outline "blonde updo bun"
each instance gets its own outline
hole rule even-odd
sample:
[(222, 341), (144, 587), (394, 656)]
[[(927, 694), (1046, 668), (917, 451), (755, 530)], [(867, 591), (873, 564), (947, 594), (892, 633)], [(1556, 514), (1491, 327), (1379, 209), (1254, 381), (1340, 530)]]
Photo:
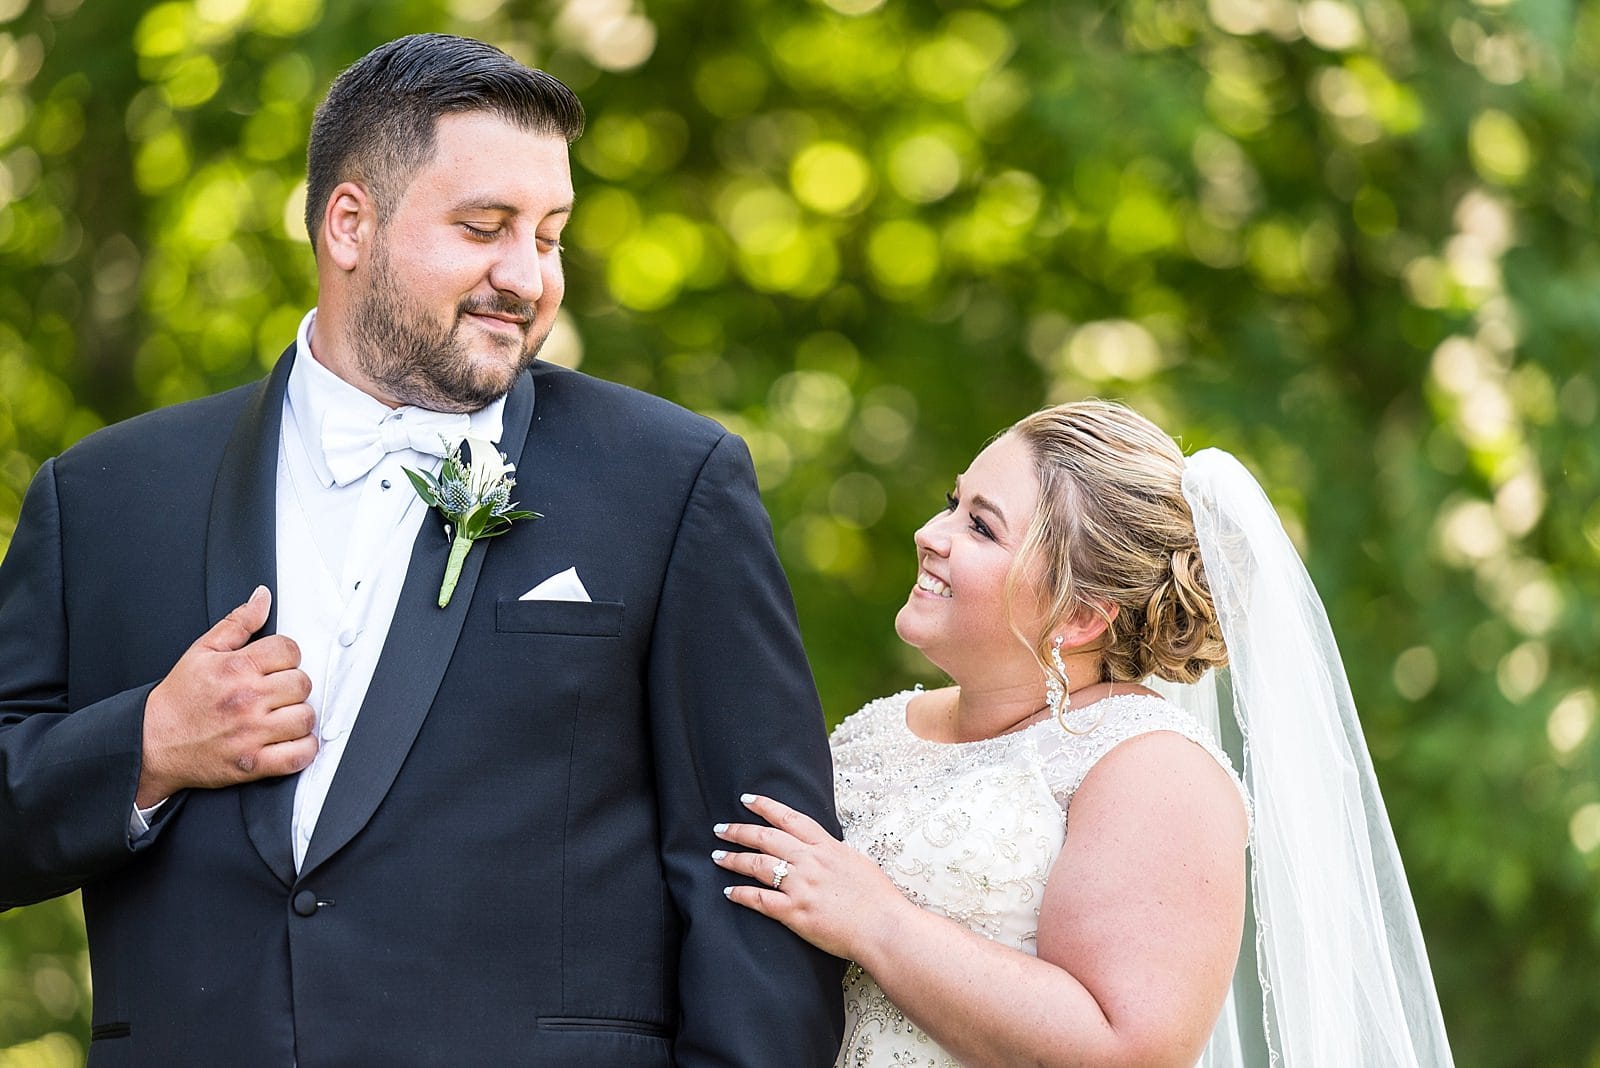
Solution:
[(1023, 581), (1037, 582), (1046, 610), (1044, 631), (1029, 643), (1042, 666), (1047, 665), (1050, 636), (1064, 621), (1087, 609), (1109, 622), (1099, 642), (1102, 682), (1136, 682), (1153, 675), (1176, 683), (1194, 682), (1208, 669), (1227, 664), (1227, 652), (1199, 549), (1192, 515), (1182, 492), (1184, 457), (1171, 437), (1125, 405), (1086, 400), (1044, 409), (1019, 421), (1007, 431), (1027, 445), (1035, 461), (1041, 496), (1007, 584), (1011, 594)]
[[(1193, 683), (1210, 668), (1227, 664), (1227, 652), (1197, 546), (1173, 551), (1169, 576), (1152, 594), (1145, 608), (1145, 638), (1138, 646), (1139, 658), (1126, 657), (1127, 664), (1111, 666), (1111, 674), (1126, 677), (1128, 673), (1153, 674), (1173, 682)], [(1122, 654), (1123, 650), (1115, 646), (1107, 651), (1108, 658)]]

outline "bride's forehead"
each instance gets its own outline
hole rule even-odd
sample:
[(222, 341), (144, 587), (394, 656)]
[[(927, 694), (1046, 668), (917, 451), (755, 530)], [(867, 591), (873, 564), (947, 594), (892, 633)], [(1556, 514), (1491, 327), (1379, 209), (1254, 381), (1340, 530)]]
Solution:
[(1015, 436), (1007, 435), (988, 443), (968, 466), (960, 479), (963, 496), (975, 492), (1005, 507), (1007, 511), (1028, 512), (1038, 500), (1038, 474), (1034, 467), (1034, 452)]
[(1019, 489), (1031, 488), (1033, 493), (1037, 494), (1038, 484), (1032, 452), (1024, 442), (1012, 435), (1005, 435), (991, 442), (975, 456), (962, 476), (963, 483), (970, 481), (982, 481), (996, 487), (1007, 486)]

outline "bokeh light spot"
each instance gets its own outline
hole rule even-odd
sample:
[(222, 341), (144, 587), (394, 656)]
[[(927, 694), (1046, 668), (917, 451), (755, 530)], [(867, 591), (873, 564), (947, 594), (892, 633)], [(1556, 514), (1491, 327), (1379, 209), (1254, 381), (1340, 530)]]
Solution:
[(963, 176), (962, 159), (956, 148), (944, 137), (931, 133), (923, 133), (902, 140), (890, 150), (887, 171), (890, 183), (899, 194), (912, 202), (925, 204), (941, 200), (956, 189)]
[(867, 250), (869, 265), (876, 280), (890, 292), (900, 292), (919, 289), (926, 285), (938, 271), (940, 262), (938, 237), (925, 225), (912, 219), (887, 221), (874, 229), (869, 238)]
[(872, 172), (865, 158), (851, 146), (836, 141), (824, 141), (807, 145), (795, 159), (790, 172), (791, 183), (798, 201), (815, 211), (832, 215), (843, 215), (857, 210), (864, 204), (871, 186)]
[(769, 391), (769, 399), (776, 415), (787, 423), (802, 430), (826, 434), (837, 432), (849, 420), (852, 407), (852, 396), (848, 385), (837, 375), (821, 371), (796, 371), (779, 377)]
[(1600, 849), (1600, 802), (1589, 802), (1578, 808), (1573, 814), (1569, 822), (1569, 836), (1574, 846), (1579, 852), (1587, 854)]
[(1559, 701), (1548, 717), (1546, 723), (1546, 736), (1552, 748), (1558, 755), (1565, 756), (1572, 754), (1585, 743), (1594, 727), (1598, 711), (1595, 691), (1591, 689), (1579, 689), (1568, 694)]
[(1514, 118), (1500, 110), (1490, 109), (1483, 112), (1473, 121), (1469, 136), (1469, 149), (1474, 166), (1485, 179), (1503, 185), (1518, 185), (1525, 177), (1531, 165), (1532, 151), (1526, 136)]
[(1393, 666), (1392, 676), (1395, 687), (1402, 697), (1411, 701), (1420, 700), (1432, 691), (1438, 680), (1438, 658), (1431, 648), (1424, 646), (1416, 646), (1405, 650), (1397, 657)]

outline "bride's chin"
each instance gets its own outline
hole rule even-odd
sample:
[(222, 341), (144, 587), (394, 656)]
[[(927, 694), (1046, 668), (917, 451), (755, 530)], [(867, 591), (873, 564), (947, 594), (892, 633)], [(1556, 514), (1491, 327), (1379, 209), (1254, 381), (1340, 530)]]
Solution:
[(913, 605), (902, 608), (895, 621), (896, 634), (905, 645), (916, 650), (937, 667), (945, 671), (940, 661), (945, 658), (940, 656), (939, 643), (935, 635), (929, 634), (924, 627), (918, 626)]
[(908, 645), (919, 648), (916, 638), (917, 629), (913, 617), (914, 607), (909, 600), (906, 604), (902, 606), (895, 618), (894, 626), (897, 636)]

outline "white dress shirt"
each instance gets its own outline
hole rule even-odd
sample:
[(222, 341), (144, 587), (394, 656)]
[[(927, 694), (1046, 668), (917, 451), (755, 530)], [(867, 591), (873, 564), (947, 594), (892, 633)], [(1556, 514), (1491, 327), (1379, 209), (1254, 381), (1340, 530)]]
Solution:
[[(406, 576), (415, 538), (429, 513), (402, 469), (438, 473), (441, 459), (403, 446), (382, 456), (368, 474), (338, 485), (325, 460), (321, 426), (335, 410), (343, 420), (368, 421), (393, 442), (401, 420), (424, 418), (437, 423), (442, 434), (455, 439), (467, 434), (497, 442), (502, 434), (503, 398), (470, 415), (447, 416), (408, 406), (393, 409), (340, 378), (316, 360), (309, 339), (316, 312), (313, 308), (302, 320), (283, 405), (276, 489), (277, 632), (292, 637), (302, 652), (301, 668), (312, 681), (309, 703), (317, 713), (318, 752), (296, 783), (291, 830), (296, 869), (302, 864), (324, 802), (378, 662)], [(146, 829), (151, 808), (136, 811), (129, 831), (136, 837)]]
[[(321, 431), (323, 419), (336, 408), (379, 426), (432, 413), (408, 406), (392, 409), (335, 375), (317, 361), (309, 343), (315, 308), (302, 321), (284, 403), (277, 486), (277, 631), (294, 639), (302, 651), (301, 668), (310, 678), (320, 746), (314, 761), (298, 776), (291, 827), (296, 868), (302, 864), (323, 804), (381, 654), (407, 572), (414, 541), (429, 512), (404, 473), (404, 468), (437, 473), (443, 461), (405, 447), (384, 455), (366, 476), (338, 486), (324, 459)], [(473, 414), (448, 421), (441, 430), (454, 439), (468, 433), (495, 442), (501, 437), (502, 398)]]

